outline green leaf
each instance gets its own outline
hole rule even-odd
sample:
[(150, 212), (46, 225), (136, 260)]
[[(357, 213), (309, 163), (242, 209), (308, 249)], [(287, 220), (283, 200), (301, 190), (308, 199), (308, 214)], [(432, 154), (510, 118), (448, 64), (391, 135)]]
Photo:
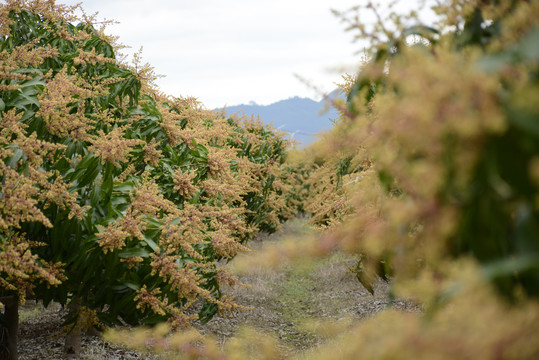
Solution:
[(217, 312), (218, 308), (217, 304), (212, 303), (208, 302), (205, 302), (198, 315), (199, 315), (199, 319), (202, 325), (203, 325), (210, 321)]
[(439, 35), (439, 31), (436, 29), (428, 26), (422, 25), (416, 25), (407, 28), (403, 30), (402, 34), (403, 38), (411, 35), (416, 35), (421, 36), (429, 40), (429, 41), (433, 41), (435, 37)]
[(45, 86), (46, 84), (46, 83), (41, 76), (37, 76), (32, 79), (25, 82), (20, 85), (24, 88), (26, 88), (32, 86), (40, 85), (41, 86)]
[(102, 166), (99, 160), (100, 159), (94, 158), (94, 160), (90, 163), (86, 169), (86, 170), (78, 183), (78, 187), (83, 187), (89, 184), (94, 181), (101, 170)]
[(105, 170), (101, 180), (102, 184), (101, 185), (101, 194), (103, 201), (104, 204), (108, 204), (110, 201), (112, 195), (113, 189), (113, 175), (114, 165), (110, 163), (106, 163)]
[(151, 325), (163, 322), (166, 320), (166, 317), (156, 314), (149, 316), (148, 317), (144, 319), (144, 323)]
[(130, 289), (134, 291), (136, 291), (140, 290), (140, 286), (137, 284), (136, 284), (129, 282), (122, 282), (121, 285), (117, 285), (112, 287), (113, 290), (117, 292), (125, 292)]
[(138, 248), (122, 249), (119, 253), (119, 257), (121, 258), (125, 258), (133, 256), (139, 256), (143, 258), (144, 258), (148, 257), (150, 253), (145, 249), (137, 247)]
[(522, 59), (531, 61), (535, 61), (539, 59), (539, 27), (535, 27), (523, 40), (521, 40), (517, 46), (517, 51)]
[(100, 200), (101, 191), (101, 187), (99, 183), (97, 182), (93, 184), (90, 200), (90, 204), (92, 207), (96, 207)]
[(158, 246), (156, 242), (152, 239), (151, 238), (144, 235), (144, 240), (153, 251), (156, 252), (158, 248)]
[(539, 271), (539, 254), (529, 254), (506, 258), (488, 263), (484, 265), (481, 271), (484, 278), (491, 280), (505, 276), (512, 276), (516, 273), (532, 270)]
[(16, 166), (20, 159), (23, 157), (24, 153), (22, 149), (21, 149), (17, 146), (15, 150), (13, 151), (13, 155), (6, 161), (6, 165), (12, 168), (16, 168)]
[(115, 183), (113, 189), (115, 193), (125, 193), (129, 194), (130, 193), (134, 190), (135, 186), (135, 184), (134, 183), (130, 181), (125, 181), (127, 182), (119, 183)]
[(508, 106), (507, 109), (508, 118), (510, 122), (520, 128), (525, 132), (533, 135), (534, 137), (539, 138), (539, 114), (535, 113), (531, 113), (525, 109), (521, 109), (510, 106)]
[(27, 95), (21, 93), (19, 96), (18, 100), (13, 103), (13, 106), (20, 109), (26, 110), (26, 106), (30, 105), (34, 105), (38, 107), (42, 107), (37, 99), (38, 98), (31, 97)]

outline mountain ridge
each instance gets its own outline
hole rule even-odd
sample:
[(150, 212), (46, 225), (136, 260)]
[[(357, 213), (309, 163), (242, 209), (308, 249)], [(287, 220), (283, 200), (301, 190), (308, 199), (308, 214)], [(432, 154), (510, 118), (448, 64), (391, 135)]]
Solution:
[[(332, 120), (336, 120), (339, 115), (336, 109), (330, 107), (327, 111), (323, 112), (326, 107), (326, 100), (317, 101), (310, 98), (296, 96), (281, 100), (268, 105), (259, 105), (252, 101), (248, 104), (243, 104), (225, 107), (224, 109), (229, 115), (242, 112), (248, 116), (259, 116), (264, 123), (273, 125), (273, 127), (286, 131), (290, 137), (296, 140), (304, 145), (308, 145), (316, 140), (316, 134), (331, 128), (333, 124)], [(330, 94), (330, 98), (335, 98), (334, 92)]]

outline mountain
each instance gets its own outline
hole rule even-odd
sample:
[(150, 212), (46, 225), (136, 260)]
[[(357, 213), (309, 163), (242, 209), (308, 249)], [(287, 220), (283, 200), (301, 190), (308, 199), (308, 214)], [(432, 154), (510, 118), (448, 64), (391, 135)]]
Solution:
[[(269, 105), (259, 105), (253, 102), (246, 104), (227, 107), (226, 110), (228, 114), (242, 112), (246, 115), (260, 116), (264, 123), (271, 124), (276, 128), (289, 132), (289, 136), (305, 145), (312, 143), (316, 140), (316, 133), (332, 128), (332, 121), (338, 118), (338, 111), (332, 108), (323, 113), (325, 106), (324, 99), (318, 102), (309, 98), (293, 97), (288, 99), (279, 101)], [(337, 92), (335, 91), (329, 96), (333, 98)]]

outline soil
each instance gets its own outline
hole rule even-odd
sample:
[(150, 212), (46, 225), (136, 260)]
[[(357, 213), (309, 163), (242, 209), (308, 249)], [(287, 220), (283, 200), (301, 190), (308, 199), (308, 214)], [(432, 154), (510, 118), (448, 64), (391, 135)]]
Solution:
[[(286, 356), (314, 350), (324, 342), (324, 336), (313, 329), (313, 320), (344, 324), (349, 319), (358, 320), (368, 317), (388, 307), (389, 301), (389, 285), (381, 280), (376, 285), (372, 296), (358, 281), (349, 269), (358, 261), (355, 257), (340, 253), (334, 253), (324, 259), (300, 263), (286, 264), (274, 269), (260, 268), (239, 276), (240, 281), (250, 286), (224, 289), (225, 293), (232, 294), (238, 304), (252, 308), (251, 310), (239, 311), (226, 317), (217, 316), (205, 325), (198, 324), (194, 325), (201, 333), (214, 335), (222, 346), (243, 327), (248, 327), (270, 335), (279, 340), (280, 349)], [(62, 359), (64, 340), (61, 318), (64, 310), (55, 303), (45, 309), (39, 303), (22, 306), (19, 345), (19, 359), (24, 360), (37, 360)], [(81, 359), (157, 359), (157, 356), (139, 353), (106, 343), (96, 334), (83, 334)], [(265, 244), (281, 241), (284, 237), (299, 236), (305, 231), (307, 219), (299, 218), (285, 224), (281, 232), (269, 236), (263, 235), (248, 244), (255, 252)], [(390, 305), (406, 311), (420, 311), (416, 305), (399, 300), (393, 300)], [(231, 264), (223, 264), (226, 268)]]

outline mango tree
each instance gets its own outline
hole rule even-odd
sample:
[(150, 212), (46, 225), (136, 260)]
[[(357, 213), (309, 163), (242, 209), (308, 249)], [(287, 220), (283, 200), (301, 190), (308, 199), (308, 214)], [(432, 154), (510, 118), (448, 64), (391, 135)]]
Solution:
[[(215, 265), (216, 260), (233, 257), (258, 229), (275, 230), (280, 219), (290, 215), (285, 203), (285, 187), (278, 183), (286, 144), (279, 135), (252, 121), (242, 121), (205, 110), (193, 99), (165, 97), (154, 90), (146, 77), (146, 69), (133, 68), (116, 60), (114, 49), (106, 39), (87, 19), (75, 25), (74, 9), (55, 5), (54, 1), (22, 3), (10, 0), (0, 7), (1, 31), (0, 46), (2, 62), (0, 73), (0, 174), (1, 178), (0, 219), (0, 291), (7, 315), (1, 319), (9, 328), (11, 357), (16, 358), (14, 339), (16, 306), (29, 296), (49, 304), (52, 300), (68, 307), (71, 313), (66, 320), (70, 334), (77, 335), (83, 325), (110, 325), (115, 323), (152, 324), (167, 320), (176, 328), (187, 326), (194, 318), (206, 322), (218, 311), (233, 311), (238, 306), (219, 289), (223, 283), (234, 285), (236, 279)], [(69, 343), (67, 350), (77, 353), (77, 345)]]

